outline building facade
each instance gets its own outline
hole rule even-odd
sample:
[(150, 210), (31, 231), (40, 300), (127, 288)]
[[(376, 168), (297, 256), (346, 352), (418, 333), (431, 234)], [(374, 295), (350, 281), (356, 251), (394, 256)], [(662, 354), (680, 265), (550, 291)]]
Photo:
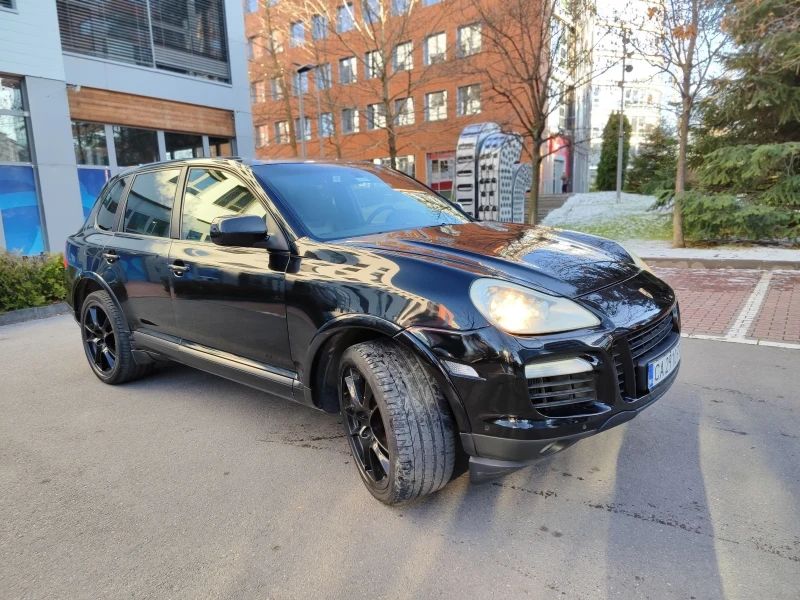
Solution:
[[(462, 0), (362, 0), (340, 3), (329, 0), (247, 0), (244, 7), (250, 70), (250, 93), (255, 127), (256, 155), (260, 158), (287, 158), (303, 155), (299, 115), (302, 95), (305, 115), (305, 155), (309, 157), (364, 159), (389, 165), (389, 146), (396, 147), (396, 167), (424, 182), (447, 197), (452, 197), (457, 174), (456, 153), (459, 135), (467, 126), (487, 122), (497, 123), (504, 131), (519, 132), (521, 125), (508, 105), (492, 100), (491, 91), (477, 69), (463, 69), (464, 61), (482, 61), (482, 22), (473, 2)], [(551, 112), (548, 132), (570, 132), (562, 138), (551, 139), (541, 171), (541, 193), (561, 193), (566, 180), (571, 191), (586, 191), (588, 186), (590, 86), (573, 82), (574, 73), (556, 73), (566, 90), (564, 104)], [(584, 43), (585, 24), (567, 23), (574, 43)], [(394, 140), (389, 139), (386, 122), (394, 123)], [(398, 21), (391, 27), (381, 28), (381, 19)], [(380, 96), (391, 97), (389, 115)], [(389, 38), (382, 48), (375, 40), (384, 35)], [(382, 78), (379, 71), (385, 67), (392, 77)], [(522, 162), (530, 162), (530, 157), (523, 154)], [(581, 141), (573, 145), (567, 137)]]
[(104, 182), (122, 168), (154, 161), (195, 156), (234, 155), (253, 156), (254, 146), (241, 0), (0, 0), (0, 127), (0, 248), (31, 254), (62, 249), (67, 236), (78, 230)]
[[(630, 40), (634, 35), (643, 38), (637, 43), (628, 43), (627, 48), (628, 56), (624, 64), (632, 69), (624, 74), (624, 91), (619, 88), (622, 78), (623, 32), (613, 17), (612, 6), (606, 8), (606, 19), (599, 20), (595, 27), (595, 38), (597, 42), (594, 54), (596, 76), (592, 83), (592, 118), (591, 151), (589, 174), (590, 184), (594, 183), (600, 158), (603, 130), (611, 114), (619, 111), (624, 97), (624, 114), (631, 124), (630, 157), (635, 156), (648, 131), (654, 128), (663, 119), (670, 121), (669, 103), (673, 100), (672, 89), (660, 68), (642, 55), (636, 48), (646, 47), (645, 32), (626, 29), (624, 33)], [(625, 4), (626, 17), (631, 23), (647, 22), (644, 15), (647, 8), (646, 3)]]

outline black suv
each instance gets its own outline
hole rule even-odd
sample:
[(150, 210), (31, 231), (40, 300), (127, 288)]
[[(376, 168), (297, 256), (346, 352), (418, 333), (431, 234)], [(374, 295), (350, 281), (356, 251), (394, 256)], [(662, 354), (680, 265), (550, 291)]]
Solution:
[(194, 159), (143, 166), (114, 176), (102, 191), (83, 228), (66, 242), (68, 298), (80, 326), (84, 349), (93, 372), (105, 383), (118, 384), (146, 375), (154, 363), (168, 358), (328, 412), (341, 414), (360, 475), (370, 492), (385, 504), (406, 501), (441, 488), (452, 476), (458, 443), (470, 457), (470, 476), (476, 483), (502, 475), (629, 420), (660, 397), (674, 382), (679, 361), (679, 311), (673, 291), (638, 259), (615, 242), (585, 234), (498, 222), (477, 222), (441, 196), (402, 173), (370, 164), (339, 162), (243, 162), (231, 159)]

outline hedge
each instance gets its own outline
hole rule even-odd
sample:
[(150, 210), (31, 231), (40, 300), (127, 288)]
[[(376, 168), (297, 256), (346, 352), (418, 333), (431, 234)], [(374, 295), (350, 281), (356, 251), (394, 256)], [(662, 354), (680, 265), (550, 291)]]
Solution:
[(43, 254), (35, 256), (24, 256), (0, 250), (0, 313), (15, 310), (46, 305), (65, 300), (66, 286), (64, 274), (63, 258), (61, 254)]

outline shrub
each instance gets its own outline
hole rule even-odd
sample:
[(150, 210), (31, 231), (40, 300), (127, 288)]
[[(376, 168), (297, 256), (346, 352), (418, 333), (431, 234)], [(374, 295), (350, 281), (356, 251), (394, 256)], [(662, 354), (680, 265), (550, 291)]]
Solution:
[(756, 203), (745, 197), (728, 194), (706, 194), (700, 191), (686, 192), (682, 197), (685, 233), (689, 239), (704, 240), (746, 239), (750, 240), (781, 239), (795, 240), (800, 239), (800, 228), (797, 224), (797, 216), (790, 207)]
[(44, 254), (36, 256), (24, 256), (0, 250), (0, 312), (46, 305), (64, 300), (66, 295), (66, 286), (64, 274), (63, 258), (61, 254)]

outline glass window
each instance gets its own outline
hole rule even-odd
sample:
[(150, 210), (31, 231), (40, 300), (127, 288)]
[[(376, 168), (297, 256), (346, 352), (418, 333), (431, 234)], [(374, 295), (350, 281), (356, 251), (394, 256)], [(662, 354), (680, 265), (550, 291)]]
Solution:
[[(311, 120), (306, 116), (304, 121), (305, 137), (306, 141), (311, 139)], [(294, 119), (295, 134), (298, 140), (300, 137), (299, 133), (301, 128), (300, 125), (300, 121), (299, 117)]]
[(457, 28), (457, 34), (458, 52), (461, 57), (469, 56), (481, 52), (481, 25), (478, 23)]
[(380, 7), (379, 0), (363, 0), (362, 5), (362, 11), (363, 19), (366, 24), (373, 24), (378, 22), (380, 18)]
[(203, 149), (202, 136), (198, 135), (165, 132), (166, 160), (178, 159), (197, 158), (203, 157)]
[(275, 143), (282, 144), (289, 143), (289, 136), (288, 121), (279, 121), (274, 124), (274, 135)]
[(315, 70), (315, 82), (318, 90), (323, 90), (330, 89), (332, 80), (331, 65), (330, 63), (325, 63), (317, 66)]
[(254, 104), (261, 103), (266, 101), (266, 85), (264, 81), (258, 81), (250, 84), (250, 95), (251, 103)]
[(355, 57), (347, 57), (339, 60), (339, 78), (341, 84), (350, 84), (356, 82), (356, 73), (357, 65)]
[(38, 198), (33, 167), (26, 165), (0, 165), (0, 219), (2, 219), (5, 238), (5, 247), (11, 251), (16, 251), (27, 255), (40, 253), (44, 251), (42, 229), (39, 214), (39, 207)]
[(283, 98), (282, 90), (282, 82), (280, 78), (272, 78), (270, 81), (270, 86), (271, 96), (272, 100), (278, 100)]
[(273, 30), (270, 37), (271, 42), (271, 46), (270, 51), (275, 54), (283, 52), (283, 33), (279, 30)]
[(312, 18), (312, 37), (314, 40), (327, 39), (329, 26), (327, 17), (323, 15), (314, 15)]
[(222, 170), (194, 168), (189, 170), (184, 198), (181, 226), (181, 239), (210, 242), (210, 224), (214, 218), (239, 214), (252, 214), (264, 218), (267, 214), (265, 208), (255, 195), (234, 175)]
[(383, 71), (384, 60), (380, 51), (370, 51), (365, 54), (366, 76), (367, 79), (380, 77)]
[(260, 125), (255, 128), (256, 138), (255, 142), (257, 147), (263, 147), (268, 145), (268, 129), (266, 125)]
[(126, 202), (123, 231), (130, 233), (138, 233), (158, 237), (169, 237), (170, 218), (181, 169), (169, 169), (140, 174), (136, 175)]
[(115, 61), (228, 82), (230, 78), (224, 4), (223, 0), (182, 1), (168, 0), (128, 1), (90, 0), (55, 0), (63, 51), (99, 57)]
[(456, 207), (415, 181), (393, 170), (373, 165), (356, 166), (293, 163), (252, 166), (253, 170), (274, 186), (284, 204), (284, 210), (290, 211), (315, 238), (328, 240), (403, 229), (469, 222), (469, 218)]
[(337, 31), (340, 33), (350, 31), (354, 28), (353, 11), (353, 4), (347, 4), (337, 8)]
[(159, 161), (158, 143), (156, 131), (143, 129), (114, 126), (113, 131), (117, 163), (119, 167), (132, 166)]
[(16, 78), (0, 77), (0, 110), (19, 111), (24, 111), (21, 84), (21, 80)]
[(429, 36), (425, 39), (424, 50), (424, 65), (429, 65), (446, 60), (446, 36), (445, 32), (438, 33)]
[(72, 121), (72, 131), (75, 155), (77, 164), (82, 165), (96, 165), (107, 166), (109, 162), (105, 130), (105, 126), (101, 124)]
[(359, 113), (357, 109), (342, 109), (342, 133), (346, 134), (350, 134), (359, 132)]
[(0, 162), (31, 162), (31, 158), (28, 139), (26, 121), (25, 117), (21, 116), (5, 115), (0, 115)]
[(304, 45), (305, 41), (305, 30), (303, 22), (295, 22), (290, 25), (290, 47), (298, 47)]
[(122, 197), (128, 178), (118, 179), (103, 197), (99, 206), (95, 221), (95, 225), (100, 229), (108, 231), (112, 229), (114, 224), (116, 213)]
[(292, 74), (292, 93), (296, 96), (302, 91), (303, 94), (307, 94), (309, 90), (308, 79), (308, 71), (300, 73), (296, 72)]
[(408, 71), (413, 69), (413, 46), (412, 42), (404, 42), (396, 46), (393, 57), (393, 67), (395, 71)]
[(367, 107), (367, 129), (371, 130), (379, 128), (385, 128), (386, 124), (386, 118), (383, 104), (369, 104)]
[(457, 88), (457, 116), (463, 116), (479, 114), (481, 110), (480, 84), (474, 84)]
[(209, 143), (210, 155), (213, 157), (218, 157), (233, 156), (234, 154), (232, 140), (229, 138), (213, 137), (209, 137)]
[(246, 0), (245, 4), (246, 6), (246, 12), (251, 13), (257, 12), (259, 4), (259, 0)]
[(396, 16), (406, 14), (409, 12), (411, 6), (412, 0), (392, 0), (392, 14)]
[(413, 98), (407, 98), (395, 100), (395, 104), (394, 106), (396, 118), (396, 124), (402, 126), (411, 125), (415, 123), (414, 105)]
[(447, 91), (440, 91), (426, 94), (425, 97), (425, 105), (426, 121), (435, 121), (447, 119)]
[(322, 113), (320, 119), (320, 136), (324, 138), (333, 136), (334, 131), (334, 122), (332, 113)]

